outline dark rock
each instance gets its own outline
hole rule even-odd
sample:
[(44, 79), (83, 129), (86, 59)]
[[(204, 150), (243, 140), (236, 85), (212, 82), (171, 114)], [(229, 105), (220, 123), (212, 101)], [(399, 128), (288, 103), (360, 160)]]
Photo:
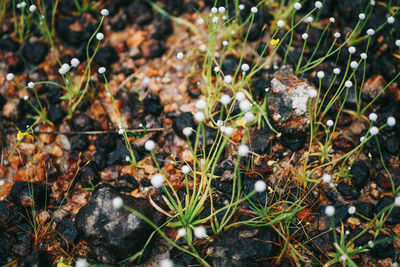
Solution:
[(398, 137), (394, 135), (387, 137), (385, 144), (385, 148), (389, 154), (390, 153), (391, 155), (395, 155), (399, 154), (400, 146), (400, 141)]
[(360, 161), (358, 161), (353, 164), (350, 172), (352, 176), (351, 182), (356, 188), (361, 189), (362, 189), (367, 182), (370, 176), (370, 169), (364, 162)]
[[(76, 228), (73, 220), (69, 218), (64, 218), (59, 222), (57, 224), (56, 229), (58, 232), (62, 237), (59, 237), (58, 240), (61, 244), (62, 248), (67, 251), (67, 248), (72, 245), (73, 245), (77, 238), (78, 234), (78, 232)], [(69, 244), (65, 243), (68, 242)]]
[(3, 95), (4, 94), (0, 94), (0, 109), (2, 109), (5, 104), (6, 104), (7, 100)]
[(13, 237), (8, 234), (8, 233), (4, 231), (0, 231), (0, 264), (5, 265), (6, 265), (8, 259), (7, 259), (9, 254), (10, 256), (11, 252), (12, 246), (15, 241)]
[(136, 179), (132, 176), (128, 174), (126, 174), (119, 177), (115, 186), (118, 191), (121, 192), (131, 192), (134, 190), (139, 188), (139, 184)]
[[(126, 156), (131, 156), (130, 152), (123, 141), (122, 140), (118, 140), (116, 147), (113, 151), (109, 153), (107, 158), (107, 162), (106, 167), (116, 164), (131, 164), (127, 161), (126, 160)], [(137, 161), (141, 159), (142, 155), (138, 153), (138, 151), (136, 147), (132, 145), (131, 145), (134, 155)]]
[[(63, 94), (63, 93), (60, 88), (60, 87), (53, 84), (47, 84), (47, 83), (43, 85), (43, 89), (46, 93), (46, 97), (52, 106), (53, 105), (61, 102), (60, 98)], [(59, 81), (55, 80), (50, 81), (52, 82), (59, 83)]]
[(356, 213), (357, 212), (368, 218), (372, 219), (374, 211), (374, 205), (371, 204), (366, 202), (360, 202), (355, 204), (356, 209)]
[(274, 243), (274, 234), (270, 229), (265, 227), (255, 228), (247, 228), (243, 227), (239, 228), (232, 227), (216, 236), (207, 250), (212, 251), (208, 256), (208, 260), (212, 266), (222, 267), (227, 266), (266, 266), (273, 263), (271, 259), (277, 251), (277, 247)]
[(20, 218), (17, 207), (13, 204), (5, 201), (1, 201), (0, 204), (0, 227), (8, 228)]
[(128, 18), (134, 23), (138, 24), (139, 26), (143, 26), (149, 24), (153, 19), (153, 14), (151, 6), (144, 2), (140, 0), (134, 0), (126, 9), (126, 13)]
[(152, 38), (156, 39), (157, 40), (165, 40), (173, 31), (173, 26), (170, 18), (167, 17), (161, 14), (157, 14), (157, 15), (153, 23), (153, 27)]
[(94, 163), (90, 162), (90, 163), (83, 167), (80, 171), (77, 176), (77, 180), (80, 182), (83, 187), (89, 188), (95, 185), (100, 181), (100, 177), (98, 173), (97, 172), (96, 168), (94, 165)]
[(15, 52), (19, 50), (20, 45), (18, 42), (7, 36), (6, 38), (0, 38), (0, 50), (4, 52), (10, 52), (8, 51)]
[(225, 57), (222, 63), (221, 68), (224, 74), (227, 75), (234, 75), (237, 69), (239, 63), (239, 59), (236, 58), (236, 57), (228, 55), (228, 56)]
[[(394, 200), (393, 198), (388, 196), (383, 196), (385, 197), (380, 198), (377, 203), (375, 207), (375, 212), (376, 214), (388, 206), (393, 204)], [(400, 223), (400, 207), (394, 207), (392, 211), (388, 216), (386, 222), (388, 224), (395, 224)]]
[(114, 63), (118, 61), (118, 58), (119, 60), (118, 54), (115, 48), (111, 46), (106, 46), (102, 47), (98, 50), (96, 55), (94, 59), (94, 62), (99, 66), (104, 66), (108, 68)]
[(49, 48), (47, 44), (43, 42), (36, 42), (34, 43), (29, 43), (25, 45), (22, 49), (22, 53), (25, 59), (30, 63), (34, 65), (38, 65), (39, 64), (44, 60), (49, 50)]
[(116, 16), (112, 19), (110, 24), (111, 26), (112, 31), (115, 32), (122, 31), (127, 26), (128, 20), (126, 14), (124, 14), (120, 16)]
[(89, 145), (89, 141), (87, 136), (85, 135), (76, 135), (71, 138), (71, 150), (73, 151), (77, 151), (81, 152), (85, 151), (88, 147)]
[[(133, 255), (143, 247), (150, 235), (154, 230), (151, 226), (134, 214), (124, 209), (116, 209), (112, 206), (112, 202), (115, 197), (119, 197), (123, 198), (125, 204), (141, 213), (156, 224), (160, 223), (162, 219), (161, 214), (155, 211), (146, 199), (137, 198), (120, 194), (112, 188), (108, 186), (98, 188), (87, 205), (80, 209), (75, 219), (75, 223), (78, 230), (88, 242), (90, 249), (94, 252), (96, 257), (99, 262), (104, 262), (108, 264), (114, 264), (118, 261)], [(147, 249), (152, 248), (148, 245)]]
[(117, 142), (117, 135), (115, 134), (104, 134), (106, 135), (101, 135), (94, 141), (97, 151), (105, 152), (109, 152), (115, 149)]
[(25, 266), (36, 267), (50, 267), (52, 266), (50, 257), (49, 256), (47, 252), (42, 250), (33, 250), (26, 258), (25, 262)]
[(395, 257), (395, 252), (393, 244), (392, 239), (391, 237), (380, 234), (376, 239), (374, 242), (375, 243), (374, 247), (370, 249), (370, 253), (373, 257), (378, 259), (393, 258)]
[(18, 244), (14, 244), (12, 250), (13, 253), (20, 257), (23, 257), (28, 255), (31, 249), (31, 247), (30, 243), (16, 243)]
[(46, 199), (50, 199), (48, 197), (49, 192), (47, 192), (45, 186), (39, 183), (27, 182), (18, 181), (14, 183), (9, 196), (12, 202), (17, 205), (28, 208), (32, 206), (33, 204), (37, 207), (42, 207), (45, 203)]
[(260, 130), (253, 133), (251, 137), (250, 144), (250, 150), (254, 152), (260, 154), (266, 153), (267, 149), (270, 144), (271, 139), (272, 135), (272, 131), (269, 128), (265, 128)]
[(296, 152), (304, 148), (307, 138), (306, 134), (302, 133), (297, 133), (299, 134), (286, 134), (282, 135), (281, 140), (282, 138), (282, 143), (283, 143), (285, 147), (289, 148), (291, 151)]
[(344, 182), (340, 182), (337, 186), (337, 190), (341, 193), (345, 200), (352, 200), (357, 199), (360, 193), (352, 186)]
[(180, 250), (174, 247), (173, 248), (170, 252), (170, 257), (176, 266), (190, 266), (198, 264), (198, 263), (197, 259), (185, 252), (183, 252)]
[(48, 119), (52, 122), (57, 125), (62, 122), (62, 120), (67, 114), (65, 110), (59, 105), (54, 105), (52, 106), (51, 106), (48, 112)]
[(23, 72), (24, 70), (24, 62), (21, 57), (17, 54), (12, 54), (14, 55), (7, 56), (5, 59), (6, 66), (8, 66), (8, 72), (16, 74), (19, 74)]
[(144, 42), (141, 47), (142, 52), (144, 57), (149, 58), (155, 58), (160, 57), (165, 53), (166, 49), (164, 43), (160, 42), (161, 41), (150, 40), (145, 42)]
[(144, 99), (143, 98), (143, 103), (145, 110), (147, 113), (155, 116), (159, 116), (162, 112), (163, 110), (163, 104), (162, 104), (160, 99), (159, 96), (153, 93), (148, 93)]
[(182, 138), (186, 140), (186, 136), (183, 133), (183, 129), (187, 127), (191, 127), (194, 128), (194, 122), (192, 114), (188, 112), (185, 112), (178, 115), (173, 118), (173, 127), (175, 134)]
[(80, 113), (78, 114), (73, 116), (72, 121), (72, 127), (74, 131), (89, 131), (93, 130), (93, 120), (85, 114), (84, 113)]
[(98, 171), (102, 171), (103, 169), (107, 167), (107, 162), (108, 158), (106, 154), (103, 152), (99, 152), (99, 151), (95, 153), (92, 159), (92, 161), (94, 165)]
[(318, 251), (322, 252), (326, 252), (335, 250), (333, 244), (335, 241), (333, 234), (330, 230), (329, 232), (323, 231), (325, 232), (316, 231), (316, 232), (311, 234), (311, 241), (316, 248), (317, 246)]

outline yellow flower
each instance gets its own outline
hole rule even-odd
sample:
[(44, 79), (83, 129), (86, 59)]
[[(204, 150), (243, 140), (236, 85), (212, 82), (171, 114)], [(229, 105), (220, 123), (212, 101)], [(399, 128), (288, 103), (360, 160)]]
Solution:
[(280, 40), (279, 38), (277, 39), (272, 39), (271, 41), (271, 45), (275, 47), (277, 46)]
[(24, 132), (24, 133), (19, 130), (18, 129), (17, 136), (17, 140), (20, 141), (26, 136), (30, 134), (28, 132)]
[(243, 127), (244, 129), (245, 127), (245, 122), (241, 119), (240, 119), (236, 121), (236, 125), (239, 126)]
[(63, 262), (59, 262), (57, 265), (57, 267), (73, 267), (70, 265), (64, 264)]

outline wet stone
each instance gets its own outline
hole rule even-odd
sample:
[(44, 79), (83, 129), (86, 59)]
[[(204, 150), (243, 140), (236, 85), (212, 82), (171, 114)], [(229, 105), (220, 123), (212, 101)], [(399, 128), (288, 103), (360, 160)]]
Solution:
[(106, 46), (99, 49), (94, 59), (94, 61), (98, 66), (102, 66), (109, 67), (114, 63), (118, 61), (119, 57), (117, 52), (115, 48), (110, 46)]
[(157, 116), (161, 115), (162, 112), (164, 107), (163, 106), (159, 97), (159, 96), (153, 93), (148, 93), (144, 99), (143, 100), (143, 104), (147, 113), (152, 115)]
[(34, 250), (28, 255), (27, 256), (24, 263), (26, 265), (24, 266), (39, 267), (51, 267), (51, 259), (47, 253), (46, 251), (40, 250)]
[(359, 213), (368, 218), (372, 218), (373, 216), (375, 206), (371, 204), (366, 202), (360, 202), (355, 204), (356, 210)]
[(282, 143), (283, 143), (285, 147), (289, 148), (291, 151), (296, 152), (304, 148), (307, 138), (306, 134), (298, 133), (300, 134), (286, 134), (282, 135), (281, 140), (282, 138)]
[(264, 128), (264, 129), (254, 132), (251, 137), (250, 145), (251, 151), (261, 154), (266, 152), (269, 145), (270, 145), (270, 141), (272, 136), (272, 131), (268, 128)]
[(367, 182), (370, 176), (370, 170), (368, 166), (363, 162), (361, 161), (359, 161), (353, 164), (350, 172), (352, 176), (351, 180), (352, 186), (353, 184), (356, 188), (361, 189)]
[(87, 136), (85, 135), (76, 135), (71, 138), (71, 150), (73, 151), (77, 151), (81, 152), (85, 151), (88, 147), (89, 145), (89, 141)]
[(74, 116), (73, 115), (72, 122), (72, 127), (74, 131), (88, 131), (93, 130), (93, 120), (85, 114), (83, 113), (81, 113)]
[[(393, 198), (388, 196), (383, 196), (385, 197), (380, 198), (377, 203), (375, 207), (375, 213), (377, 213), (384, 209), (386, 207), (392, 204), (393, 204), (394, 200)], [(400, 223), (400, 207), (394, 207), (392, 211), (388, 216), (387, 220), (386, 221), (387, 224), (395, 224)]]
[(391, 237), (383, 235), (378, 235), (378, 237), (376, 238), (374, 247), (370, 249), (370, 254), (375, 258), (379, 259), (392, 258), (395, 256), (395, 252), (392, 239)]
[(36, 42), (34, 43), (29, 43), (25, 45), (22, 49), (22, 53), (25, 59), (30, 63), (34, 65), (38, 65), (39, 64), (44, 60), (49, 50), (49, 48), (47, 44), (43, 42)]
[(341, 182), (337, 185), (337, 189), (346, 200), (352, 200), (357, 199), (360, 194), (354, 187), (350, 185), (343, 182)]
[(77, 176), (77, 178), (83, 187), (89, 188), (95, 185), (100, 181), (100, 177), (98, 173), (97, 174), (97, 169), (94, 163), (90, 162), (90, 163), (81, 169)]
[(48, 119), (52, 122), (56, 124), (56, 125), (62, 122), (62, 120), (67, 114), (65, 110), (59, 105), (55, 105), (51, 106), (48, 112)]
[(165, 40), (169, 35), (173, 33), (173, 28), (171, 20), (167, 17), (161, 14), (157, 14), (157, 15), (153, 23), (153, 27), (152, 38), (158, 40)]
[(186, 140), (186, 136), (183, 133), (183, 129), (187, 127), (192, 127), (194, 130), (194, 122), (192, 114), (189, 112), (185, 112), (178, 115), (173, 118), (173, 127), (175, 134), (182, 138)]

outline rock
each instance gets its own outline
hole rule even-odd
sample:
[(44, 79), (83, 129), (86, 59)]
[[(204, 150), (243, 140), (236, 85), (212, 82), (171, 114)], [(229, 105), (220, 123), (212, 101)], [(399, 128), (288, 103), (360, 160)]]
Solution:
[(14, 183), (9, 196), (11, 201), (15, 204), (24, 207), (29, 207), (33, 205), (33, 204), (37, 207), (42, 207), (45, 203), (46, 199), (48, 199), (48, 193), (44, 185), (40, 183), (18, 181)]
[(350, 172), (352, 176), (351, 182), (356, 188), (361, 189), (362, 189), (367, 182), (370, 176), (370, 170), (368, 166), (363, 162), (362, 161), (358, 161), (353, 164)]
[(80, 113), (72, 117), (72, 127), (74, 131), (89, 131), (93, 130), (93, 120), (85, 114), (84, 113)]
[(75, 244), (73, 243), (77, 240), (78, 232), (76, 228), (73, 220), (69, 218), (64, 218), (59, 222), (57, 224), (56, 229), (58, 232), (62, 237), (58, 237), (58, 241), (61, 243), (61, 246), (65, 251), (68, 247), (66, 241), (71, 244)]
[(114, 63), (118, 61), (119, 57), (117, 52), (115, 48), (111, 46), (105, 46), (101, 48), (100, 48), (97, 53), (94, 59), (94, 62), (99, 66), (104, 66), (108, 68)]
[(46, 251), (40, 250), (34, 250), (26, 257), (25, 262), (25, 266), (36, 267), (50, 267), (52, 266), (51, 263), (52, 262), (49, 256)]
[[(392, 204), (393, 204), (394, 200), (393, 198), (388, 196), (383, 196), (385, 197), (380, 198), (377, 203), (375, 207), (375, 213), (377, 213), (384, 209), (386, 207)], [(388, 224), (396, 224), (400, 223), (400, 207), (394, 207), (392, 211), (388, 216), (386, 222)]]
[(161, 57), (164, 53), (166, 50), (164, 43), (163, 43), (159, 41), (151, 40), (147, 40), (149, 41), (146, 41), (142, 44), (141, 49), (144, 57), (149, 58), (154, 58)]
[(34, 65), (37, 65), (41, 63), (45, 58), (49, 50), (49, 48), (47, 44), (43, 42), (36, 42), (34, 43), (29, 43), (25, 45), (22, 49), (22, 53), (25, 59), (30, 63)]
[(152, 38), (158, 40), (163, 40), (167, 39), (169, 35), (173, 32), (173, 28), (172, 24), (171, 19), (161, 14), (157, 14), (153, 23), (153, 27)]
[(251, 137), (250, 144), (250, 150), (256, 153), (257, 153), (261, 154), (266, 152), (271, 140), (272, 135), (272, 131), (268, 128), (265, 128), (260, 130), (253, 133)]
[(155, 116), (159, 116), (163, 112), (163, 108), (164, 108), (158, 95), (157, 95), (153, 93), (148, 93), (144, 99), (143, 98), (143, 103), (145, 110), (147, 113)]
[[(39, 133), (39, 138), (41, 142), (47, 145), (52, 143), (55, 141), (56, 135), (54, 134), (45, 133), (41, 133), (40, 135)], [(49, 124), (42, 124), (40, 127), (40, 131), (43, 132), (54, 132), (58, 130), (53, 126)]]
[(221, 68), (224, 74), (227, 75), (234, 75), (238, 66), (239, 62), (239, 58), (238, 60), (236, 57), (229, 55), (225, 57), (222, 63)]
[(89, 141), (87, 136), (85, 135), (76, 135), (71, 138), (71, 150), (73, 151), (77, 151), (81, 152), (85, 151), (88, 147), (89, 145)]
[(81, 169), (77, 176), (77, 180), (80, 182), (83, 187), (88, 188), (89, 188), (95, 185), (100, 181), (100, 177), (99, 174), (98, 174), (94, 163), (91, 162)]
[(126, 12), (127, 16), (132, 22), (136, 23), (140, 26), (143, 26), (149, 24), (153, 19), (153, 14), (151, 6), (141, 0), (135, 0), (126, 8)]
[(10, 51), (15, 52), (19, 50), (20, 45), (18, 42), (7, 36), (6, 38), (1, 38), (0, 41), (0, 50), (4, 52), (8, 52)]
[(97, 151), (105, 152), (109, 152), (115, 149), (117, 141), (117, 135), (115, 134), (104, 134), (106, 135), (101, 135), (94, 141)]
[[(362, 97), (364, 101), (369, 102), (377, 96), (385, 87), (387, 83), (386, 84), (385, 78), (380, 75), (378, 75), (371, 78), (367, 79), (364, 85), (362, 93)], [(388, 91), (387, 91), (383, 93), (382, 93), (380, 98), (376, 99), (381, 102), (383, 96), (387, 95)]]
[(52, 122), (57, 125), (62, 122), (62, 120), (67, 114), (63, 108), (59, 105), (54, 105), (52, 106), (51, 106), (48, 112), (48, 119)]
[(18, 102), (14, 101), (8, 101), (3, 107), (2, 112), (2, 116), (3, 116), (11, 120), (16, 121), (19, 115), (18, 108)]
[(191, 127), (194, 129), (195, 126), (192, 114), (189, 112), (184, 112), (179, 115), (175, 116), (173, 119), (173, 128), (176, 134), (177, 135), (183, 139), (187, 140), (186, 139), (186, 137), (183, 133), (183, 129), (187, 127)]
[(14, 240), (8, 233), (4, 231), (0, 231), (0, 264), (5, 267), (8, 262), (8, 255), (10, 255), (12, 246), (15, 241)]
[(12, 54), (14, 55), (7, 56), (5, 59), (6, 66), (8, 66), (8, 72), (14, 73), (15, 74), (19, 74), (23, 72), (25, 67), (23, 59), (17, 54)]
[(307, 135), (304, 133), (299, 133), (295, 134), (285, 134), (281, 137), (283, 145), (291, 150), (291, 151), (296, 152), (304, 148), (304, 146), (307, 140)]
[[(112, 205), (112, 201), (115, 197), (119, 197), (123, 198), (125, 204), (141, 213), (156, 224), (160, 223), (162, 219), (161, 214), (155, 211), (146, 199), (138, 198), (122, 195), (109, 186), (104, 186), (98, 188), (94, 193), (89, 203), (79, 210), (75, 220), (75, 224), (78, 230), (88, 242), (90, 248), (94, 253), (97, 260), (108, 264), (114, 264), (118, 261), (133, 255), (143, 247), (150, 235), (154, 230), (152, 227), (134, 214), (124, 209), (115, 209)], [(152, 248), (148, 245), (147, 249)]]
[(17, 207), (13, 204), (5, 201), (1, 201), (0, 204), (0, 227), (8, 228), (11, 225), (17, 220), (20, 218)]
[(285, 66), (271, 76), (271, 86), (268, 95), (268, 113), (272, 120), (271, 121), (278, 131), (285, 133), (289, 133), (294, 134), (300, 132), (305, 132), (309, 126), (308, 103), (310, 90), (316, 90), (315, 88), (306, 82), (298, 78), (293, 74), (293, 70), (289, 66)]
[(341, 193), (345, 200), (352, 200), (357, 199), (360, 194), (354, 187), (344, 182), (340, 182), (337, 186), (337, 190)]
[(376, 238), (374, 247), (370, 249), (370, 254), (375, 258), (379, 259), (392, 258), (395, 256), (395, 252), (393, 244), (392, 239), (390, 236), (386, 236), (382, 234), (381, 234)]
[(139, 184), (137, 180), (131, 175), (127, 174), (123, 175), (122, 175), (119, 177), (115, 186), (118, 191), (121, 192), (126, 192), (128, 193), (133, 191), (134, 190), (139, 188)]
[(366, 202), (360, 202), (355, 204), (356, 209), (356, 213), (357, 212), (361, 214), (366, 217), (371, 219), (373, 217), (374, 209), (374, 205), (371, 204)]
[(217, 235), (214, 240), (210, 245), (207, 251), (211, 253), (207, 256), (207, 261), (213, 266), (219, 267), (230, 266), (267, 266), (272, 263), (271, 259), (277, 251), (277, 247), (274, 243), (274, 237), (273, 233), (270, 229), (265, 227), (255, 228), (248, 228), (244, 227), (238, 228), (233, 227), (228, 230)]

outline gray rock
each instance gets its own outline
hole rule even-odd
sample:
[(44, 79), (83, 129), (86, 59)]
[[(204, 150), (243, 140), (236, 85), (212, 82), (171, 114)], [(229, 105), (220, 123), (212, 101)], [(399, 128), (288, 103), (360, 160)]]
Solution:
[[(143, 248), (150, 235), (154, 230), (151, 226), (134, 214), (122, 209), (115, 209), (112, 205), (112, 200), (116, 197), (121, 197), (126, 205), (140, 212), (155, 223), (158, 224), (163, 220), (163, 215), (155, 211), (146, 199), (123, 195), (119, 194), (115, 189), (109, 186), (102, 186), (96, 190), (88, 204), (79, 210), (75, 220), (76, 227), (83, 236), (98, 261), (103, 263), (114, 264), (119, 261), (130, 257)], [(146, 250), (151, 250), (149, 245)]]

